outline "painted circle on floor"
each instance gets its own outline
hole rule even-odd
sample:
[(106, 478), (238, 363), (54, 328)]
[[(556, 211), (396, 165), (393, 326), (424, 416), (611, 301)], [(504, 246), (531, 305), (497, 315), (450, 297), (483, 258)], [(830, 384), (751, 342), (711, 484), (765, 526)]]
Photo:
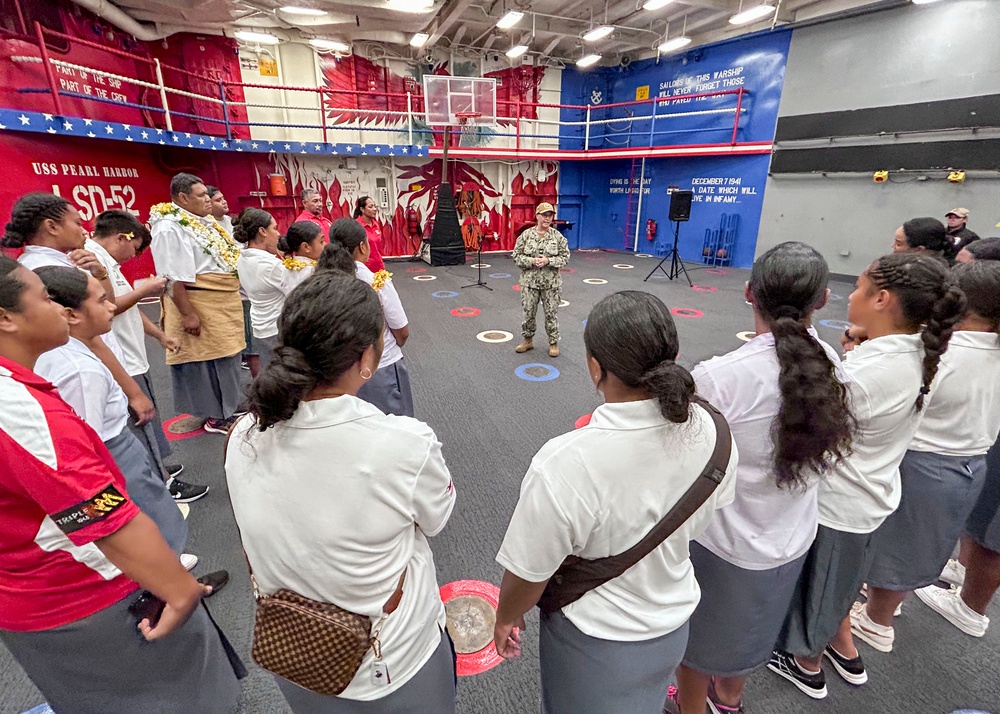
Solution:
[(512, 277), (510, 273), (497, 272), (499, 273), (492, 273), (488, 276), (495, 279), (508, 278)]
[(704, 292), (709, 293), (715, 292), (719, 289), (714, 286), (708, 286), (695, 284), (692, 287), (693, 290), (700, 292)]
[[(491, 583), (472, 580), (462, 580), (449, 583), (440, 588), (440, 596), (446, 607), (449, 633), (455, 641), (461, 639), (470, 643), (475, 639), (464, 635), (475, 634), (481, 630), (489, 630), (488, 643), (477, 651), (469, 653), (457, 652), (456, 673), (460, 676), (472, 676), (489, 670), (504, 660), (496, 652), (492, 634), (492, 626), (488, 627), (488, 611), (492, 609), (494, 621), (499, 599), (499, 588)], [(447, 605), (454, 602), (450, 613)], [(485, 601), (476, 603), (472, 600)], [(485, 634), (481, 641), (486, 641)]]
[(842, 331), (846, 329), (851, 326), (851, 323), (845, 321), (839, 320), (822, 320), (818, 323), (825, 327), (837, 330)]
[(554, 366), (538, 363), (529, 363), (520, 366), (515, 369), (515, 375), (527, 381), (540, 382), (555, 380), (561, 373)]
[(519, 284), (515, 284), (513, 285), (512, 286), (512, 290), (519, 291), (521, 290), (521, 285)]
[(477, 339), (483, 342), (490, 343), (504, 343), (512, 340), (514, 336), (512, 333), (500, 330), (487, 330), (477, 334)]
[(420, 267), (412, 267), (408, 268), (407, 267), (405, 272), (410, 273), (422, 273), (426, 272), (426, 268)]
[(564, 273), (571, 274), (577, 272), (572, 268), (564, 267), (559, 269), (559, 272)]
[(432, 293), (432, 297), (437, 298), (448, 298), (457, 297), (460, 293), (453, 291), (439, 291)]
[(583, 257), (583, 260), (594, 262), (600, 261), (601, 259), (600, 257), (592, 255), (588, 255)]
[(584, 319), (582, 322), (582, 324), (585, 328), (588, 322), (588, 319)]
[(829, 295), (829, 300), (834, 301), (841, 301), (845, 298), (844, 297), (838, 294), (831, 292)]
[(695, 319), (703, 317), (704, 313), (699, 310), (688, 308), (675, 308), (670, 311), (672, 315), (679, 317)]
[(482, 263), (475, 263), (470, 265), (471, 268), (473, 268), (480, 269), (478, 268), (487, 269), (491, 267), (491, 265), (490, 264)]
[(464, 318), (477, 316), (481, 313), (480, 309), (469, 307), (460, 307), (450, 311), (450, 315), (457, 317)]
[(176, 441), (194, 437), (207, 433), (203, 428), (204, 420), (188, 414), (183, 414), (163, 422), (163, 430), (166, 437), (169, 441)]
[(723, 268), (713, 268), (708, 270), (707, 268), (706, 273), (710, 274), (721, 275), (727, 275), (729, 271)]
[(748, 342), (756, 337), (756, 333), (753, 331), (744, 331), (740, 332), (736, 335), (741, 341)]
[(625, 270), (633, 269), (635, 265), (620, 263), (615, 263), (612, 267), (616, 269)]
[(584, 283), (592, 285), (602, 285), (607, 284), (608, 281), (606, 279), (598, 278), (587, 278), (583, 279)]
[(570, 302), (566, 300), (561, 300), (559, 307), (566, 307), (570, 305)]
[(583, 427), (588, 425), (591, 421), (593, 414), (585, 414), (580, 417), (576, 420), (574, 425), (574, 429), (579, 429)]
[(654, 257), (653, 255), (645, 253), (639, 253), (635, 254), (635, 257), (640, 258), (650, 258)]
[(437, 276), (426, 274), (422, 275), (416, 275), (412, 278), (417, 281), (429, 281), (436, 280)]

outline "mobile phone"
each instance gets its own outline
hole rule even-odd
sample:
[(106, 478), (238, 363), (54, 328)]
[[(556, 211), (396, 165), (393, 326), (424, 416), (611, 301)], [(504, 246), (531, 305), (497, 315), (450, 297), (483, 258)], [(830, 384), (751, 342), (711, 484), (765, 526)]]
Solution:
[(144, 590), (129, 607), (128, 609), (131, 614), (136, 617), (138, 623), (147, 618), (151, 627), (155, 627), (165, 606), (165, 602), (150, 592)]

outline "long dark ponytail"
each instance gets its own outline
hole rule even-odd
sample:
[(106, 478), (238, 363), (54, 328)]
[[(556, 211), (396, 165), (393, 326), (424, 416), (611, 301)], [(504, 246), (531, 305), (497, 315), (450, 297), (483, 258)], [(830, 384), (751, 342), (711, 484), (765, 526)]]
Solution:
[(754, 262), (749, 282), (754, 307), (769, 326), (774, 339), (779, 368), (780, 408), (771, 430), (774, 453), (775, 480), (779, 487), (805, 486), (810, 472), (823, 473), (850, 453), (856, 422), (850, 409), (846, 387), (837, 377), (835, 366), (822, 346), (808, 331), (805, 322), (823, 301), (829, 278), (828, 266), (822, 254), (802, 242), (786, 242), (773, 247)]
[(1000, 262), (988, 260), (977, 260), (971, 263), (955, 266), (953, 273), (967, 301), (967, 311), (991, 323), (992, 330), (1000, 335)]
[(355, 220), (348, 218), (341, 218), (333, 223), (329, 232), (329, 244), (325, 246), (317, 262), (317, 272), (334, 271), (352, 275), (356, 273), (354, 253), (357, 248), (367, 240), (367, 234), (364, 228)]
[(247, 409), (256, 418), (256, 427), (260, 432), (292, 417), (304, 397), (316, 386), (333, 382), (359, 360), (366, 349), (377, 343), (383, 329), (383, 319), (377, 294), (370, 286), (354, 277), (332, 272), (316, 274), (294, 289), (287, 298), (279, 320), (278, 345), (274, 348), (272, 360), (258, 375), (248, 391)]
[(960, 321), (966, 310), (966, 300), (954, 277), (944, 263), (938, 259), (918, 253), (896, 253), (878, 258), (865, 272), (876, 289), (884, 289), (896, 296), (901, 308), (903, 318), (915, 330), (920, 330), (924, 351), (922, 385), (916, 400), (916, 411), (922, 410), (925, 395), (929, 394), (932, 381), (938, 370), (941, 355), (945, 352), (955, 326)]
[(587, 351), (601, 366), (602, 379), (610, 372), (632, 389), (645, 389), (657, 400), (661, 414), (672, 423), (684, 423), (689, 419), (690, 403), (695, 394), (695, 384), (690, 372), (675, 362), (679, 349), (677, 331), (669, 311), (663, 302), (651, 294), (638, 291), (621, 291), (602, 299), (590, 312), (585, 330), (584, 340)]

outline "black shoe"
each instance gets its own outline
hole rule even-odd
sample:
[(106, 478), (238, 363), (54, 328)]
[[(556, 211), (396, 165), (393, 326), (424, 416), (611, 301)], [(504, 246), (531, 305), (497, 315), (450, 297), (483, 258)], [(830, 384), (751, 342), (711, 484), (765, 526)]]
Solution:
[(205, 496), (211, 488), (207, 486), (190, 484), (172, 477), (167, 483), (167, 487), (175, 502), (180, 503), (189, 503), (197, 500)]
[(241, 368), (245, 370), (249, 370), (250, 368), (247, 360), (245, 357), (241, 359)]
[(211, 586), (212, 591), (203, 597), (211, 597), (222, 589), (229, 582), (229, 573), (225, 570), (218, 570), (198, 578), (198, 582), (203, 585)]
[(834, 649), (831, 645), (827, 645), (824, 651), (824, 655), (833, 665), (838, 675), (850, 684), (857, 686), (863, 685), (869, 680), (860, 654), (854, 658), (846, 658)]
[(798, 665), (793, 656), (778, 650), (774, 650), (767, 665), (768, 669), (789, 681), (809, 697), (813, 699), (824, 699), (828, 693), (825, 680), (825, 675), (822, 670), (814, 674), (805, 673)]
[(184, 470), (184, 466), (181, 464), (174, 465), (165, 465), (164, 467), (166, 471), (169, 478), (174, 478), (180, 474)]
[(234, 415), (227, 419), (207, 419), (202, 427), (206, 432), (222, 434), (228, 434), (232, 426), (239, 417), (240, 416)]

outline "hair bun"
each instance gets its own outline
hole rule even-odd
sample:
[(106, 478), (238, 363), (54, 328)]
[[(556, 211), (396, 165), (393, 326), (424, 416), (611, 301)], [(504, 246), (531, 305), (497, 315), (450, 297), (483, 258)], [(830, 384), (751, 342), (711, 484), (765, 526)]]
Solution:
[(788, 305), (779, 305), (773, 312), (773, 317), (776, 319), (789, 318), (796, 321), (802, 320), (803, 316), (803, 312), (801, 309)]

